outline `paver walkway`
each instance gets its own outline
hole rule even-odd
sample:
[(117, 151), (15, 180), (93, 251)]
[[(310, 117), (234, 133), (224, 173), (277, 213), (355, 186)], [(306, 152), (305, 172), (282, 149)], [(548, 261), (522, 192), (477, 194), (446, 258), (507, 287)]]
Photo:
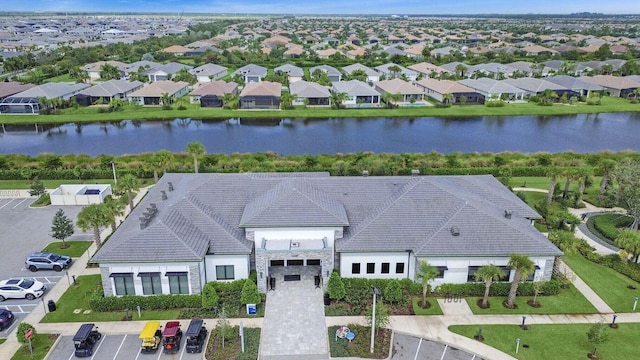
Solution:
[[(314, 275), (317, 275), (319, 269), (312, 266), (293, 266), (289, 267), (271, 267), (272, 276), (276, 278), (276, 285), (275, 290), (267, 292), (267, 302), (261, 335), (260, 353), (259, 360), (324, 360), (329, 359), (328, 348), (328, 332), (325, 319), (322, 287), (315, 288)], [(300, 275), (301, 279), (297, 281), (284, 281), (284, 275), (294, 275)]]

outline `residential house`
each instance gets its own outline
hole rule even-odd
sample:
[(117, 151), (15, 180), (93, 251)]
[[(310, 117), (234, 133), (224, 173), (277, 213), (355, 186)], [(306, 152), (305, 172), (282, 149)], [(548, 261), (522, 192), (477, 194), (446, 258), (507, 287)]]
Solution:
[(162, 65), (148, 69), (143, 72), (144, 75), (148, 76), (150, 82), (169, 80), (178, 72), (183, 69), (190, 70), (193, 68), (192, 66), (174, 62), (167, 63), (169, 64)]
[(227, 75), (228, 68), (220, 65), (208, 63), (195, 68), (188, 71), (193, 75), (194, 75), (199, 83), (204, 83), (209, 82), (220, 79)]
[(101, 102), (101, 104), (108, 104), (114, 99), (118, 99), (127, 100), (130, 94), (140, 89), (144, 86), (144, 82), (136, 81), (131, 82), (127, 80), (119, 79), (121, 80), (110, 80), (106, 82), (98, 83), (91, 87), (85, 89), (74, 95), (79, 105), (89, 106)]
[(565, 94), (567, 99), (569, 99), (574, 96), (578, 96), (580, 94), (570, 89), (553, 82), (547, 81), (546, 79), (530, 78), (520, 78), (516, 79), (506, 79), (501, 81), (526, 91), (525, 92), (525, 97), (531, 96), (540, 95), (547, 90), (550, 90), (554, 92), (561, 98)]
[(189, 93), (190, 103), (195, 104), (199, 103), (201, 107), (221, 107), (224, 105), (223, 98), (226, 94), (238, 94), (238, 84), (234, 82), (212, 81), (201, 86)]
[(3, 99), (0, 103), (0, 114), (39, 114), (40, 109), (39, 98), (45, 98), (48, 100), (57, 99), (64, 100), (68, 100), (81, 91), (91, 86), (90, 84), (82, 83), (59, 83), (48, 83), (32, 87), (20, 92), (14, 94)]
[(613, 97), (632, 98), (635, 90), (640, 87), (640, 83), (629, 78), (609, 75), (595, 75), (597, 76), (589, 77), (585, 76), (578, 78), (580, 79), (604, 87), (607, 92)]
[(457, 82), (461, 84), (473, 89), (485, 97), (485, 101), (505, 99), (510, 101), (513, 100), (523, 100), (525, 91), (504, 82), (488, 78), (480, 78), (478, 79), (464, 79)]
[(598, 92), (604, 91), (606, 89), (601, 86), (584, 80), (576, 77), (565, 75), (559, 75), (546, 78), (545, 80), (562, 86), (567, 89), (570, 89), (574, 92), (578, 94), (578, 96), (584, 96), (589, 97), (593, 91)]
[(138, 105), (166, 105), (162, 103), (162, 99), (165, 94), (167, 94), (170, 100), (179, 98), (187, 94), (189, 83), (182, 81), (175, 82), (168, 80), (159, 80), (147, 85), (141, 89), (129, 94), (130, 103)]
[(173, 45), (168, 47), (161, 50), (160, 51), (160, 52), (172, 54), (176, 56), (182, 56), (186, 53), (191, 51), (191, 49), (187, 47), (179, 45)]
[(125, 78), (130, 78), (131, 74), (134, 73), (143, 72), (150, 69), (155, 68), (162, 66), (163, 64), (150, 61), (143, 60), (139, 61), (129, 64), (125, 64), (127, 65), (122, 69), (125, 74)]
[(454, 81), (448, 80), (440, 80), (429, 78), (419, 80), (415, 84), (417, 87), (422, 89), (427, 96), (442, 103), (445, 101), (445, 94), (451, 94), (451, 104), (483, 104), (485, 100), (484, 96), (473, 89)]
[(127, 64), (117, 61), (99, 61), (83, 66), (82, 69), (88, 76), (90, 81), (92, 82), (100, 79), (100, 72), (102, 71), (102, 67), (107, 64), (115, 67), (121, 71), (121, 75), (124, 76), (124, 70), (127, 66)]
[(349, 77), (354, 71), (359, 70), (363, 71), (366, 75), (367, 79), (367, 82), (372, 83), (379, 81), (379, 73), (372, 69), (366, 66), (359, 63), (349, 65), (342, 68), (343, 72)]
[(451, 71), (439, 66), (430, 63), (424, 62), (420, 62), (422, 63), (414, 64), (407, 67), (412, 70), (417, 72), (418, 74), (422, 75), (423, 78), (440, 77), (443, 75), (452, 73)]
[(424, 94), (421, 89), (405, 81), (398, 78), (396, 78), (389, 80), (383, 80), (375, 83), (374, 86), (377, 91), (382, 95), (386, 93), (395, 94), (399, 94), (403, 97), (398, 100), (386, 100), (391, 102), (397, 106), (411, 106), (415, 105), (419, 106), (423, 106), (427, 104), (424, 100)]
[(341, 103), (346, 107), (380, 107), (380, 93), (368, 85), (364, 82), (357, 80), (350, 80), (348, 81), (333, 82), (331, 92), (334, 93), (344, 93), (347, 95), (347, 99)]
[(234, 76), (240, 76), (244, 79), (244, 83), (248, 84), (252, 82), (260, 82), (267, 74), (267, 69), (261, 66), (253, 64), (249, 64), (239, 68), (231, 74)]
[(516, 70), (510, 75), (514, 77), (514, 73), (517, 71), (525, 77), (533, 77), (537, 75), (544, 77), (548, 76), (554, 71), (552, 68), (548, 67), (543, 64), (536, 64), (531, 62), (525, 61), (519, 61), (515, 62), (506, 64), (505, 65)]
[(498, 63), (487, 63), (483, 64), (472, 65), (468, 66), (467, 72), (470, 78), (475, 78), (480, 77), (487, 76), (498, 79), (510, 77), (518, 70), (507, 65)]
[(373, 69), (381, 75), (384, 75), (385, 79), (399, 78), (403, 78), (407, 81), (412, 82), (416, 81), (418, 74), (416, 71), (409, 69), (393, 63), (388, 63), (383, 65), (377, 66)]
[(0, 82), (0, 101), (8, 97), (24, 91), (34, 87), (37, 85), (27, 83), (23, 84), (19, 82), (11, 81), (6, 82)]
[(327, 74), (328, 77), (331, 82), (336, 82), (341, 81), (342, 76), (341, 72), (337, 69), (331, 66), (327, 65), (318, 65), (320, 66), (311, 67), (309, 70), (309, 75), (313, 78), (313, 74), (317, 71), (321, 71)]
[(256, 270), (258, 290), (266, 293), (268, 278), (284, 267), (308, 267), (300, 273), (315, 273), (322, 277), (321, 285), (325, 287), (332, 270), (337, 269), (343, 277), (398, 279), (415, 279), (420, 262), (425, 261), (438, 268), (439, 274), (430, 284), (475, 282), (474, 273), (483, 265), (494, 264), (506, 271), (504, 281), (512, 281), (515, 272), (507, 266), (511, 254), (526, 254), (536, 266), (530, 279), (536, 281), (551, 280), (555, 258), (564, 254), (532, 225), (540, 216), (492, 176), (387, 176), (365, 177), (331, 176), (327, 173), (276, 173), (202, 174), (165, 174), (94, 256), (92, 262), (99, 264), (104, 296), (172, 294), (199, 294), (207, 282), (247, 279), (251, 270)]
[(304, 70), (301, 68), (291, 64), (285, 64), (275, 68), (273, 72), (281, 72), (288, 75), (288, 82), (291, 84), (302, 80), (304, 75)]
[(292, 104), (297, 106), (304, 105), (316, 107), (325, 106), (330, 106), (330, 99), (331, 95), (328, 88), (317, 83), (300, 80), (290, 84), (290, 93), (296, 96)]
[(250, 82), (245, 85), (240, 94), (240, 109), (279, 109), (282, 84), (275, 82), (262, 81), (258, 82)]

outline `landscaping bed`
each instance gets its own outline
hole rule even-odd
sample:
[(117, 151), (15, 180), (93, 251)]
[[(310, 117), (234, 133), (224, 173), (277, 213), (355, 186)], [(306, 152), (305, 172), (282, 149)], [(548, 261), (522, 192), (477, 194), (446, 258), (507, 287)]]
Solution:
[(349, 324), (348, 328), (357, 335), (351, 342), (346, 339), (336, 338), (336, 331), (340, 326), (333, 326), (328, 328), (328, 334), (330, 346), (330, 357), (350, 357), (363, 358), (384, 359), (388, 357), (390, 352), (392, 333), (391, 329), (379, 329), (375, 336), (374, 347), (374, 352), (370, 353), (370, 344), (371, 328), (359, 325)]
[(257, 328), (244, 328), (245, 348), (245, 352), (242, 353), (241, 348), (241, 344), (239, 336), (239, 327), (235, 326), (232, 330), (233, 336), (225, 339), (224, 347), (222, 346), (221, 337), (217, 335), (214, 329), (209, 339), (205, 355), (205, 358), (209, 360), (253, 360), (257, 359), (259, 354), (260, 336), (261, 329)]
[(622, 214), (613, 213), (609, 214), (605, 214), (588, 217), (587, 226), (591, 232), (602, 240), (612, 245), (616, 246), (615, 241), (616, 237), (619, 235), (621, 229), (629, 227), (633, 221), (632, 217)]
[(23, 344), (16, 352), (11, 358), (11, 360), (40, 360), (44, 359), (49, 352), (56, 340), (59, 335), (57, 334), (36, 334), (32, 340), (33, 357), (31, 356), (31, 352), (28, 344)]
[(64, 244), (68, 247), (62, 248), (63, 242), (53, 242), (48, 244), (41, 252), (50, 252), (55, 253), (61, 255), (77, 258), (83, 256), (86, 251), (92, 243), (91, 241), (65, 241)]

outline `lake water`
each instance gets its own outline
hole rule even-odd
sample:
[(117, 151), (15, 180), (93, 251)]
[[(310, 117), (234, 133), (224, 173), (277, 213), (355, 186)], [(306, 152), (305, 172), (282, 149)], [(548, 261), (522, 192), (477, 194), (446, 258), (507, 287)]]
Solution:
[(632, 150), (640, 151), (640, 113), (609, 113), (605, 114), (583, 114), (567, 116), (528, 116), (453, 118), (423, 117), (419, 118), (307, 119), (245, 119), (211, 120), (177, 119), (170, 121), (124, 121), (113, 123), (51, 126), (41, 125), (3, 125), (0, 129), (0, 153), (19, 153), (33, 155), (45, 152), (62, 154), (71, 153), (85, 153), (93, 156), (103, 153), (116, 155), (132, 153), (152, 152), (164, 149), (174, 152), (184, 151), (188, 142), (198, 141), (204, 144), (208, 153), (261, 152), (271, 151), (286, 155), (333, 153), (345, 153), (365, 151), (397, 153), (406, 152), (497, 152), (508, 151), (532, 153), (540, 151), (555, 152), (572, 151), (584, 153), (588, 152)]

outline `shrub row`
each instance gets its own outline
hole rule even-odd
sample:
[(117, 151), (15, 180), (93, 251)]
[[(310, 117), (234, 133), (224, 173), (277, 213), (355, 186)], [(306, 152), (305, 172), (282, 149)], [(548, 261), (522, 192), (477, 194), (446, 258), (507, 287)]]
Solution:
[(371, 302), (372, 293), (371, 289), (375, 287), (382, 292), (381, 300), (386, 299), (384, 292), (388, 287), (390, 283), (395, 282), (399, 283), (402, 293), (402, 297), (396, 302), (405, 303), (411, 295), (416, 295), (421, 294), (422, 288), (420, 284), (417, 284), (408, 279), (397, 280), (395, 279), (374, 279), (352, 278), (342, 278), (346, 292), (343, 301), (352, 306), (355, 313), (359, 313), (368, 306)]
[[(483, 296), (485, 291), (485, 284), (481, 282), (473, 282), (475, 283), (451, 284), (443, 284), (436, 287), (434, 292), (440, 296), (444, 296), (448, 294), (454, 295), (471, 296), (476, 297)], [(561, 287), (560, 281), (554, 279), (543, 283), (540, 295), (547, 296), (551, 296), (559, 294)], [(490, 296), (508, 296), (511, 287), (511, 283), (503, 282), (496, 282), (491, 285), (490, 292)], [(518, 285), (517, 294), (519, 296), (531, 296), (535, 295), (534, 282), (523, 282)]]
[[(34, 169), (8, 170), (0, 170), (0, 180), (29, 180), (36, 177), (41, 180), (90, 179), (107, 179), (113, 176), (112, 170), (92, 169), (83, 169), (78, 171), (74, 169), (60, 169), (56, 170), (46, 169)], [(120, 176), (130, 173), (139, 178), (149, 178), (153, 176), (152, 172), (146, 171), (139, 168), (132, 170), (118, 170), (119, 177)]]
[(605, 215), (595, 216), (590, 219), (592, 222), (593, 226), (598, 233), (613, 243), (617, 237), (619, 233), (618, 228), (625, 227), (629, 226), (634, 220), (630, 217), (618, 214), (607, 214)]
[(613, 254), (602, 256), (590, 250), (582, 251), (580, 252), (584, 257), (593, 262), (601, 265), (606, 266), (622, 274), (635, 281), (640, 282), (640, 264), (632, 261), (623, 261), (618, 254)]
[(140, 296), (128, 295), (120, 297), (113, 296), (105, 297), (101, 291), (92, 294), (89, 303), (92, 310), (100, 312), (117, 311), (124, 311), (125, 309), (134, 310), (138, 306), (145, 310), (161, 310), (181, 308), (197, 308), (201, 307), (201, 295), (167, 295), (167, 294), (151, 296)]
[(224, 309), (226, 317), (237, 317), (239, 314), (239, 310), (241, 305), (241, 299), (242, 289), (246, 280), (244, 278), (230, 282), (213, 282), (215, 290), (219, 297), (219, 308)]

